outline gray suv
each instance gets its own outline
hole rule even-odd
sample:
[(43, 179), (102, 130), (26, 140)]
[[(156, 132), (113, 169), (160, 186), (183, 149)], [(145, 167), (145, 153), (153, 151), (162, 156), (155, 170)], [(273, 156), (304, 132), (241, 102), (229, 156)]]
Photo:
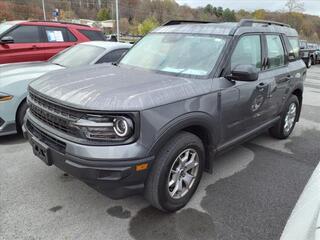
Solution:
[(275, 138), (284, 139), (289, 136), (299, 118), (302, 104), (303, 82), (306, 76), (306, 66), (299, 56), (299, 49), (292, 47), (293, 43), (298, 44), (298, 36), (296, 31), (285, 24), (251, 20), (243, 20), (238, 23), (212, 23), (181, 21), (172, 21), (158, 28), (140, 40), (118, 63), (52, 72), (34, 81), (29, 85), (28, 110), (24, 126), (24, 133), (32, 145), (34, 154), (48, 165), (54, 165), (66, 172), (82, 180), (89, 185), (113, 198), (120, 198), (141, 192), (153, 206), (167, 212), (175, 211), (185, 206), (196, 190), (202, 175), (203, 171), (212, 172), (212, 164), (217, 154), (245, 141), (266, 130)]

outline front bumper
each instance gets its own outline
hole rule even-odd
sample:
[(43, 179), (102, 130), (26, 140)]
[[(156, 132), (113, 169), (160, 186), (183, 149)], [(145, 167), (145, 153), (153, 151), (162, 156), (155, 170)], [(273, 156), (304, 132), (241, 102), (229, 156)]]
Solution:
[(18, 108), (16, 103), (14, 100), (10, 100), (10, 101), (0, 103), (0, 136), (8, 135), (17, 133), (16, 124), (16, 114), (17, 108)]
[(9, 122), (9, 123), (5, 121), (0, 117), (0, 136), (3, 136), (17, 133), (16, 124), (15, 122)]
[[(144, 185), (153, 157), (124, 159), (98, 159), (93, 156), (89, 158), (81, 156), (76, 156), (71, 154), (66, 151), (67, 147), (65, 146), (72, 144), (74, 149), (77, 145), (66, 141), (52, 134), (41, 127), (33, 123), (28, 116), (27, 120), (22, 129), (25, 136), (33, 146), (35, 141), (40, 143), (48, 147), (47, 156), (49, 158), (48, 165), (54, 165), (69, 174), (78, 178), (102, 193), (114, 199), (118, 199), (135, 194), (141, 193), (144, 189)], [(148, 169), (140, 171), (136, 171), (136, 166), (145, 163), (149, 165)], [(113, 148), (109, 151), (116, 151), (117, 146), (102, 146), (102, 148)]]

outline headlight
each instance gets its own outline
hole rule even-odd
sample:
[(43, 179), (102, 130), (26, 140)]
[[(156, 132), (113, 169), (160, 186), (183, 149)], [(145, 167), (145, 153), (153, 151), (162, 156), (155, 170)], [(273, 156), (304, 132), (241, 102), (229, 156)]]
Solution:
[(84, 118), (79, 120), (72, 124), (76, 127), (81, 131), (82, 135), (88, 139), (94, 140), (98, 140), (115, 142), (124, 141), (132, 137), (134, 130), (134, 123), (129, 117), (125, 116), (107, 116), (89, 115)]
[(7, 101), (11, 100), (13, 97), (14, 96), (8, 95), (10, 94), (2, 93), (0, 91), (0, 102)]

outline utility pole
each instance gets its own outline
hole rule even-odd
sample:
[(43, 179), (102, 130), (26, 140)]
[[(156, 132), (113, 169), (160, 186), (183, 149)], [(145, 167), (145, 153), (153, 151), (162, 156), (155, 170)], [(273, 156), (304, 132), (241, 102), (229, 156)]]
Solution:
[(45, 7), (44, 0), (42, 0), (42, 4), (43, 12), (44, 19), (46, 22), (46, 12)]
[(118, 0), (116, 0), (116, 20), (117, 34), (117, 40), (118, 42), (120, 38), (119, 25), (119, 4)]

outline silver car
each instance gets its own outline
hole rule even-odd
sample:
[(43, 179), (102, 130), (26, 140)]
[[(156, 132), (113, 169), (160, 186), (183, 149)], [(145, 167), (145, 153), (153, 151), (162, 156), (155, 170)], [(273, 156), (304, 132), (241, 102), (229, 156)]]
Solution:
[(0, 136), (12, 134), (19, 132), (21, 129), (22, 123), (27, 107), (26, 99), (27, 93), (27, 87), (31, 80), (33, 80), (51, 71), (74, 67), (104, 63), (116, 62), (131, 46), (130, 44), (113, 42), (94, 41), (90, 42), (82, 43), (67, 49), (59, 53), (47, 61), (43, 62), (33, 62), (13, 64), (6, 64), (0, 65)]

